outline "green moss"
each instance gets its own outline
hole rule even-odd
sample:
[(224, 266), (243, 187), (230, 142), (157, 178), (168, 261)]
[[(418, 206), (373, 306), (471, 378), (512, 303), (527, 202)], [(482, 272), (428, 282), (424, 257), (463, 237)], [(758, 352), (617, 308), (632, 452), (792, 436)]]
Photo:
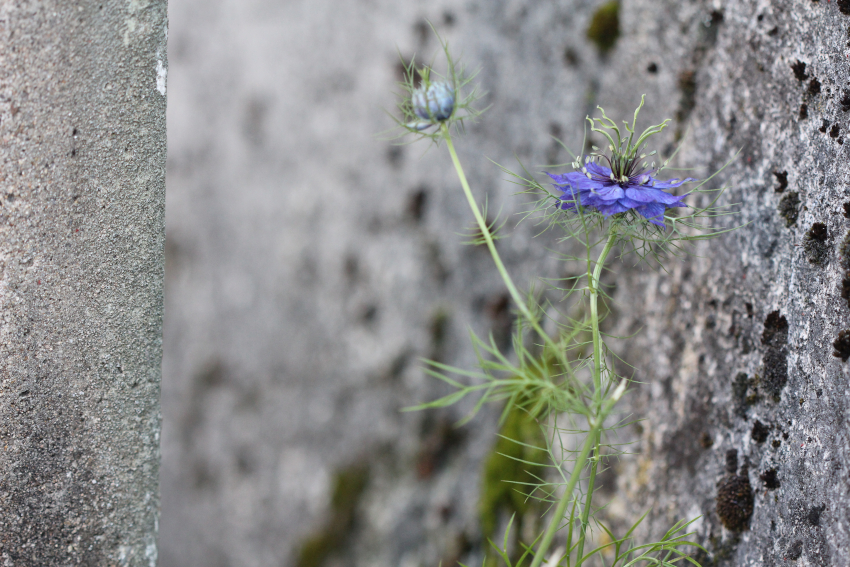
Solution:
[(746, 373), (738, 373), (732, 383), (733, 398), (736, 402), (735, 407), (735, 414), (743, 419), (747, 419), (748, 408), (756, 403), (761, 399), (758, 390), (759, 377), (749, 378)]
[(778, 208), (779, 213), (786, 221), (786, 226), (790, 227), (795, 224), (798, 218), (800, 201), (799, 196), (797, 192), (791, 192), (784, 194), (779, 203)]
[[(479, 511), (483, 537), (501, 541), (501, 534), (495, 534), (500, 519), (516, 515), (511, 531), (514, 537), (526, 531), (525, 523), (538, 520), (542, 507), (538, 501), (525, 495), (533, 488), (515, 483), (535, 483), (543, 476), (548, 457), (545, 437), (539, 424), (524, 411), (514, 408), (508, 414), (500, 431), (500, 436), (484, 466)], [(521, 546), (514, 545), (515, 550)], [(488, 543), (485, 548), (490, 548)]]
[(605, 54), (613, 48), (620, 34), (619, 19), (619, 2), (614, 0), (602, 5), (594, 14), (587, 32), (587, 36), (592, 42), (596, 44), (601, 53)]
[(329, 516), (325, 524), (302, 542), (296, 562), (297, 567), (320, 567), (326, 563), (328, 559), (343, 548), (354, 525), (356, 508), (368, 483), (368, 468), (360, 463), (339, 471), (335, 476)]
[(829, 255), (830, 249), (828, 243), (828, 234), (826, 225), (823, 223), (814, 223), (811, 229), (809, 230), (804, 238), (804, 251), (809, 261), (813, 264), (820, 266), (826, 265), (829, 260)]

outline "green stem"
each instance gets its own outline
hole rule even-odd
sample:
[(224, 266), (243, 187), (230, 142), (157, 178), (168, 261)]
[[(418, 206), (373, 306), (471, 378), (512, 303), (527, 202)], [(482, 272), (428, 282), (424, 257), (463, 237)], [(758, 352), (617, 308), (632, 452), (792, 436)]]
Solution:
[(590, 290), (590, 302), (592, 329), (593, 347), (593, 357), (594, 363), (593, 378), (596, 395), (601, 395), (602, 391), (601, 376), (602, 357), (599, 327), (598, 300), (601, 274), (606, 258), (616, 242), (616, 233), (612, 230), (609, 235), (604, 248), (599, 257), (592, 271), (588, 268), (588, 282)]
[(591, 469), (584, 506), (582, 512), (580, 528), (579, 539), (577, 546), (577, 565), (579, 565), (583, 556), (586, 536), (586, 531), (588, 526), (596, 475), (599, 458), (601, 435), (597, 433), (594, 440), (593, 456), (591, 458)]
[(447, 126), (443, 123), (442, 128), (445, 140), (451, 157), (461, 183), (464, 193), (473, 212), (474, 216), (495, 264), (514, 302), (524, 317), (543, 340), (553, 346), (552, 341), (543, 330), (536, 317), (533, 317), (524, 299), (513, 282), (503, 263), (497, 250), (493, 238), (486, 221), (477, 205), (454, 147), (451, 136)]
[[(582, 515), (581, 533), (579, 543), (579, 561), (583, 550), (584, 540), (597, 468), (600, 442), (600, 431), (605, 418), (625, 390), (624, 381), (604, 404), (599, 400), (599, 410), (581, 450), (569, 479), (563, 495), (557, 506), (532, 562), (531, 567), (540, 567), (559, 527), (590, 453), (593, 449), (595, 457), (592, 464), (588, 492)], [(464, 192), (477, 223), (495, 264), (514, 302), (523, 316), (546, 343), (557, 348), (528, 308), (525, 300), (513, 282), (502, 261), (486, 221), (475, 200), (456, 152), (448, 127), (444, 124), (441, 129)], [(593, 378), (596, 396), (601, 396), (601, 343), (599, 331), (598, 301), (600, 276), (606, 258), (615, 243), (615, 235), (612, 231), (593, 270), (588, 268), (594, 353)]]
[[(602, 364), (601, 341), (599, 329), (598, 301), (601, 273), (608, 255), (616, 241), (616, 234), (612, 230), (601, 253), (592, 271), (588, 265), (588, 282), (591, 296), (590, 301), (593, 344), (593, 358), (594, 362), (593, 377), (596, 396), (602, 396), (601, 372)], [(585, 502), (582, 512), (579, 539), (577, 549), (577, 561), (581, 561), (583, 554), (590, 512), (592, 507), (592, 498), (595, 485), (595, 481), (600, 453), (600, 435), (597, 434), (594, 439), (594, 449)]]
[(556, 533), (559, 529), (567, 508), (572, 499), (573, 493), (591, 449), (594, 445), (594, 440), (601, 425), (601, 420), (598, 420), (591, 429), (589, 434), (576, 461), (564, 492), (555, 510), (534, 557), (530, 567), (540, 567)]
[(564, 492), (555, 510), (534, 557), (530, 567), (540, 567), (548, 551), (554, 537), (560, 526), (565, 514), (566, 509), (572, 499), (572, 495), (583, 470), (591, 450), (595, 446), (603, 424), (609, 413), (625, 392), (627, 383), (624, 379), (613, 393), (610, 398), (603, 403), (595, 420), (590, 423), (591, 427), (587, 437), (577, 458)]
[[(583, 507), (578, 548), (578, 561), (582, 558), (587, 523), (588, 523), (597, 468), (600, 440), (600, 430), (603, 422), (615, 402), (620, 398), (616, 393), (599, 409), (594, 426), (590, 430), (577, 460), (563, 496), (557, 507), (530, 567), (539, 567), (564, 516), (565, 511), (592, 448), (597, 458), (593, 459), (586, 501)], [(601, 341), (599, 331), (598, 300), (600, 276), (606, 259), (616, 240), (613, 231), (609, 236), (604, 248), (592, 270), (588, 269), (589, 284), (591, 295), (591, 316), (594, 352), (594, 364), (593, 377), (596, 396), (601, 395)]]

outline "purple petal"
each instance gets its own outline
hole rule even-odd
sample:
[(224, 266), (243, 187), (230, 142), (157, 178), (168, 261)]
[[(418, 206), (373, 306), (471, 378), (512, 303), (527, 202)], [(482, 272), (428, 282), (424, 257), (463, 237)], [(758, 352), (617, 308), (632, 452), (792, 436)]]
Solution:
[(601, 165), (593, 161), (591, 161), (585, 164), (587, 171), (593, 175), (599, 176), (605, 178), (609, 178), (612, 172), (610, 168)]
[(679, 179), (674, 179), (663, 181), (650, 177), (650, 185), (658, 189), (669, 189), (678, 187), (685, 183), (690, 182), (698, 181), (697, 179), (691, 178), (687, 178), (680, 181)]
[(605, 184), (594, 192), (601, 199), (608, 201), (623, 198), (626, 194), (622, 187), (616, 184)]
[(635, 208), (637, 212), (649, 220), (651, 223), (666, 229), (666, 227), (663, 221), (664, 218), (665, 206), (659, 203), (651, 203)]
[(626, 188), (625, 195), (630, 199), (644, 203), (661, 203), (666, 205), (670, 205), (681, 200), (681, 197), (669, 194), (655, 187), (639, 186), (634, 186)]
[(604, 204), (594, 207), (605, 216), (609, 216), (614, 214), (626, 212), (630, 209), (623, 205), (618, 202), (608, 204)]

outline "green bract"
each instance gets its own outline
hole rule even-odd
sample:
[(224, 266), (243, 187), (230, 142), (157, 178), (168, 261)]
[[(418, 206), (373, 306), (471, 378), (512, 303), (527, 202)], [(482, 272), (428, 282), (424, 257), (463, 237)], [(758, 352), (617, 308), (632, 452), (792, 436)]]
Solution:
[(404, 80), (398, 84), (400, 88), (398, 110), (401, 118), (393, 116), (397, 128), (388, 132), (390, 139), (400, 139), (409, 134), (430, 138), (435, 141), (443, 140), (443, 134), (438, 129), (428, 132), (431, 127), (438, 126), (454, 127), (456, 132), (462, 131), (466, 121), (477, 119), (486, 109), (477, 110), (474, 106), (483, 95), (473, 83), (478, 71), (467, 73), (462, 63), (450, 55), (447, 42), (438, 36), (445, 59), (445, 72), (441, 73), (435, 70), (433, 63), (416, 67), (415, 58), (406, 63), (401, 57)]

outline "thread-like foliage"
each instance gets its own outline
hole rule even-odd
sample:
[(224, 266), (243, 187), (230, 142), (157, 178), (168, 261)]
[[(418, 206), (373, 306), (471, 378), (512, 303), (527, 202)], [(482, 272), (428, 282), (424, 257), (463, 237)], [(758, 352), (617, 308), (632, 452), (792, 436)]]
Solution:
[[(508, 480), (520, 503), (537, 501), (546, 511), (547, 528), (533, 541), (523, 542), (510, 534), (514, 518), (509, 525), (501, 546), (492, 543), (493, 551), (508, 567), (573, 566), (592, 564), (611, 566), (698, 564), (686, 554), (698, 546), (686, 531), (695, 520), (677, 522), (658, 542), (638, 543), (633, 538), (646, 513), (620, 537), (596, 517), (599, 508), (593, 502), (597, 476), (614, 459), (626, 455), (627, 447), (614, 442), (613, 432), (634, 422), (615, 419), (615, 408), (632, 380), (615, 372), (613, 360), (629, 365), (610, 350), (599, 325), (610, 311), (610, 297), (600, 280), (610, 258), (633, 259), (663, 270), (665, 261), (681, 253), (691, 253), (688, 245), (735, 229), (714, 224), (735, 210), (719, 203), (726, 187), (709, 188), (709, 184), (728, 164), (704, 180), (659, 181), (658, 175), (667, 168), (675, 153), (657, 167), (646, 147), (653, 136), (663, 131), (669, 121), (646, 128), (638, 136), (636, 126), (644, 98), (623, 130), (600, 109), (601, 118), (588, 118), (590, 130), (608, 139), (608, 150), (573, 157), (573, 174), (549, 176), (555, 184), (542, 183), (522, 165), (520, 174), (499, 166), (530, 200), (522, 219), (537, 223), (542, 231), (557, 230), (559, 240), (578, 243), (582, 256), (560, 255), (561, 260), (585, 266), (583, 275), (541, 281), (546, 294), (532, 286), (523, 294), (509, 275), (494, 244), (496, 227), (502, 228), (504, 221), (489, 220), (486, 207), (476, 203), (453, 144), (452, 132), (463, 120), (455, 114), (432, 123), (436, 131), (427, 133), (411, 122), (417, 111), (411, 100), (401, 102), (402, 119), (396, 121), (406, 132), (446, 144), (476, 222), (469, 242), (487, 247), (517, 309), (510, 351), (502, 352), (494, 338), (469, 334), (478, 362), (476, 370), (455, 367), (436, 361), (425, 361), (425, 372), (454, 388), (447, 396), (407, 409), (420, 410), (449, 406), (469, 396), (478, 397), (472, 410), (460, 423), (465, 423), (487, 403), (503, 403), (502, 423), (523, 416), (539, 428), (543, 446), (528, 443), (528, 433), (500, 439), (499, 458), (526, 468), (527, 475), (511, 474)], [(446, 43), (441, 40), (449, 72), (441, 78), (453, 86), (459, 109), (468, 109), (477, 96), (474, 87), (464, 95), (470, 84), (453, 61)], [(416, 94), (412, 62), (403, 88), (409, 97)], [(605, 534), (605, 545), (589, 548), (590, 530)], [(676, 196), (663, 192), (689, 182), (695, 184), (686, 195)], [(426, 89), (435, 73), (428, 67), (416, 70)], [(499, 522), (490, 517), (481, 519), (489, 532)], [(497, 514), (498, 506), (482, 507), (482, 513)], [(433, 110), (419, 111), (418, 118), (434, 116)], [(517, 423), (503, 431), (519, 431)], [(654, 199), (654, 210), (644, 207)], [(558, 301), (546, 300), (555, 292)], [(515, 512), (527, 509), (517, 503)]]

